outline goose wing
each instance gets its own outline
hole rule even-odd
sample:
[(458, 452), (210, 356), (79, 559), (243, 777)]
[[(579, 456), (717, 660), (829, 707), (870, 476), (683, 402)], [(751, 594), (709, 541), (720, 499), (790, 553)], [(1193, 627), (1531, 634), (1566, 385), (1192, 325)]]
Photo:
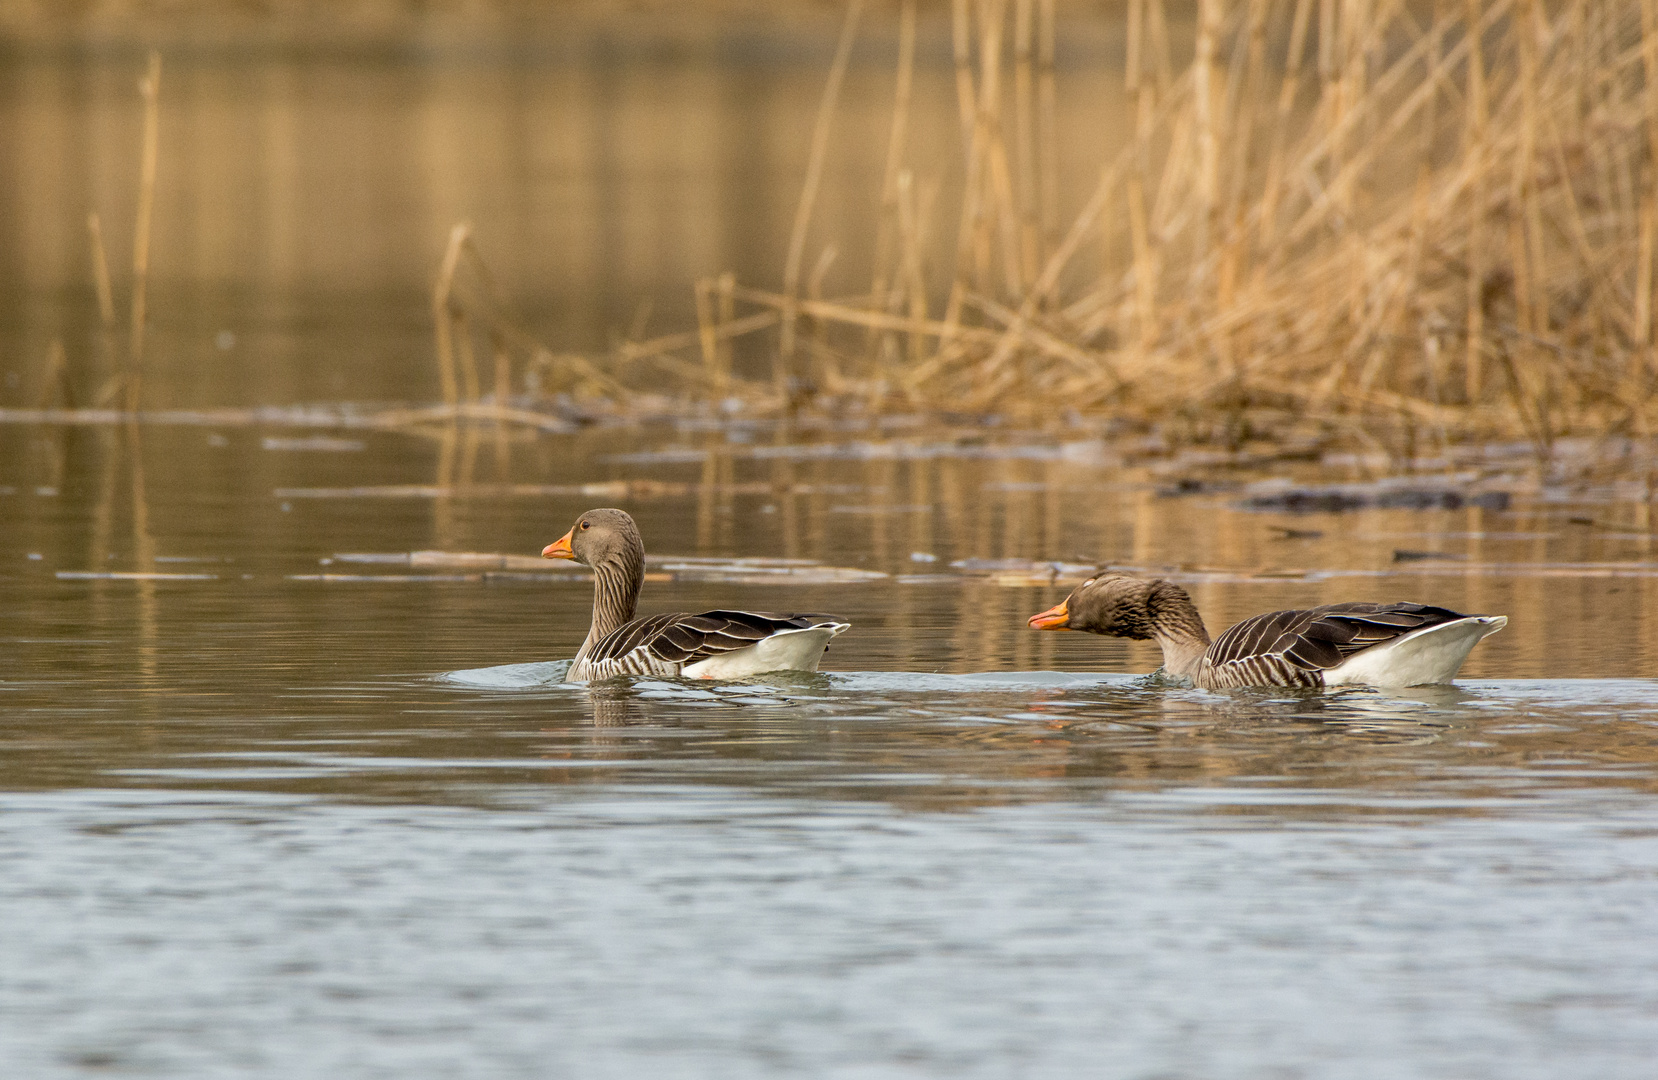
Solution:
[(823, 614), (784, 614), (730, 610), (718, 610), (700, 613), (668, 613), (637, 619), (618, 628), (595, 645), (587, 660), (595, 665), (613, 662), (623, 671), (647, 672), (674, 671), (688, 664), (748, 647), (781, 632), (825, 625), (845, 626), (843, 619)]
[(1272, 612), (1241, 621), (1221, 634), (1206, 651), (1217, 685), (1235, 686), (1252, 685), (1322, 686), (1322, 671), (1335, 667), (1355, 653), (1422, 629), (1466, 617), (1449, 609), (1406, 602), (1389, 603), (1341, 603), (1309, 609)]

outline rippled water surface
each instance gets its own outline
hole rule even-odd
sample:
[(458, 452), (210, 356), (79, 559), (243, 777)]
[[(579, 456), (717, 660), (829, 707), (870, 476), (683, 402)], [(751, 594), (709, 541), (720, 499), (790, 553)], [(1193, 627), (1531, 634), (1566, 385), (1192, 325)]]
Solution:
[[(1526, 447), (1425, 464), (1417, 482), (1463, 494), (1334, 512), (1286, 513), (1283, 483), (1373, 485), (1362, 459), (1235, 465), (1077, 426), (1036, 431), (855, 421), (785, 430), (742, 419), (534, 432), (458, 427), (396, 433), (223, 413), (175, 415), (136, 426), (42, 424), (0, 415), (0, 1075), (7, 1077), (704, 1077), (1651, 1078), (1658, 1055), (1658, 563), (1644, 491), (1536, 482)], [(778, 132), (809, 129), (818, 77), (709, 73), (541, 84), (532, 63), (497, 82), (474, 70), (260, 66), (262, 83), (212, 59), (168, 67), (167, 163), (207, 156), (162, 185), (149, 405), (156, 409), (432, 396), (425, 291), (443, 229), (468, 212), (549, 336), (583, 349), (628, 319), (658, 274), (679, 285), (737, 262), (744, 282), (776, 275), (781, 253), (718, 240), (787, 233), (743, 223), (763, 188), (772, 219), (792, 215), (799, 161), (720, 175), (687, 148), (739, 163), (759, 99)], [(1161, 683), (1149, 645), (1024, 627), (1092, 567), (1107, 563), (1175, 576), (1217, 628), (1259, 611), (1346, 599), (1417, 599), (1511, 618), (1448, 689), (1208, 694)], [(653, 558), (643, 611), (739, 606), (848, 616), (821, 672), (718, 685), (642, 680), (584, 689), (559, 679), (586, 630), (591, 583), (534, 556), (583, 510), (608, 504), (636, 514)], [(75, 263), (91, 185), (67, 155), (8, 158), (29, 179), (8, 205), (24, 271), (0, 303), (6, 410), (30, 403), (50, 340), (86, 356), (92, 298)], [(601, 134), (669, 106), (728, 110), (727, 143), (644, 139), (638, 160), (558, 135), (573, 100)], [(5, 116), (79, 115), (99, 100), (60, 58), (0, 76)], [(885, 68), (855, 74), (876, 173), (890, 113)], [(592, 157), (493, 168), (487, 149), (521, 142)], [(400, 156), (322, 154), (369, 132), (415, 132)], [(250, 172), (272, 180), (256, 221), (225, 197)], [(829, 176), (825, 202), (856, 219), (855, 181)], [(929, 71), (954, 130), (947, 58)], [(97, 84), (130, 93), (130, 72), (99, 67)], [(207, 218), (196, 248), (182, 214), (198, 202)], [(564, 247), (573, 222), (596, 227), (580, 249)], [(1559, 444), (1579, 464), (1611, 448)], [(174, 137), (200, 112), (195, 152)], [(507, 136), (478, 118), (519, 117)]]
[[(1158, 497), (1155, 477), (1039, 439), (922, 453), (920, 437), (872, 459), (856, 440), (816, 431), (790, 437), (810, 454), (754, 456), (745, 441), (674, 430), (518, 438), (498, 463), (486, 438), (473, 482), (432, 486), (445, 449), (423, 437), (369, 434), (349, 448), (298, 449), (284, 432), (154, 425), (139, 432), (7, 426), (0, 560), (0, 859), (2, 1058), (14, 1076), (1077, 1075), (1166, 1076), (1643, 1077), (1658, 1053), (1658, 688), (1648, 647), (1654, 565), (1642, 534), (1574, 526), (1571, 517), (1633, 521), (1628, 505), (1517, 497), (1509, 509), (1379, 510), (1293, 516), (1238, 510), (1234, 496)], [(1214, 621), (1334, 597), (1412, 596), (1511, 616), (1511, 627), (1476, 650), (1458, 686), (1402, 692), (1208, 694), (1161, 684), (1144, 645), (1024, 629), (1081, 566), (1136, 560), (1182, 577)], [(853, 620), (819, 673), (714, 685), (645, 680), (584, 689), (559, 679), (586, 626), (589, 582), (498, 557), (532, 555), (593, 502), (630, 505), (657, 561), (646, 610), (733, 605), (835, 611)], [(743, 557), (796, 557), (799, 579), (769, 584)], [(1394, 561), (1403, 544), (1447, 558)]]

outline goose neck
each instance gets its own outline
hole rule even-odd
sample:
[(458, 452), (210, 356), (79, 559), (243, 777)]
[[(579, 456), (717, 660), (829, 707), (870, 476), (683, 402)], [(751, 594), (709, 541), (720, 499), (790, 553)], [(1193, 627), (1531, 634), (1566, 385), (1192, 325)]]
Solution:
[(589, 642), (600, 640), (633, 618), (643, 578), (643, 568), (637, 560), (618, 560), (599, 563), (593, 566), (595, 578), (595, 591)]
[(1198, 611), (1185, 591), (1172, 586), (1154, 591), (1148, 605), (1153, 636), (1160, 646), (1164, 659), (1164, 670), (1173, 676), (1195, 681), (1200, 663), (1212, 641)]

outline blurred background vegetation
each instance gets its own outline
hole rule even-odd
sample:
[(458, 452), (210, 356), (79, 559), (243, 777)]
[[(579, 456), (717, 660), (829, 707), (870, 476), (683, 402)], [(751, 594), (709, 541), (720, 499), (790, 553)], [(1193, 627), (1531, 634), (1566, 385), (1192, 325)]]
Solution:
[[(498, 0), (225, 3), (15, 0), (0, 7), (0, 121), (5, 127), (0, 326), (14, 360), (6, 394), (28, 399), (69, 366), (121, 367), (97, 334), (117, 332), (81, 219), (93, 209), (106, 239), (130, 234), (144, 123), (131, 83), (151, 45), (162, 55), (150, 313), (157, 400), (301, 400), (335, 396), (527, 405), (553, 400), (623, 407), (992, 411), (1042, 422), (1095, 414), (1208, 442), (1344, 439), (1403, 456), (1468, 438), (1524, 439), (1542, 456), (1565, 435), (1646, 437), (1655, 417), (1654, 265), (1658, 202), (1658, 3), (1575, 0), (995, 0), (536, 4)], [(260, 349), (258, 363), (227, 368), (215, 356)]]

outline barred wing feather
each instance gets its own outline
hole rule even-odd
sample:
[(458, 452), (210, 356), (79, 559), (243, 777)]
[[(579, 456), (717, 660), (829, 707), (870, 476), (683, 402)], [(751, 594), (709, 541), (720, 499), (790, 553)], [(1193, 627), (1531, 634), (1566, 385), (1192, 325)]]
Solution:
[(1406, 602), (1393, 603), (1343, 603), (1302, 610), (1278, 611), (1243, 620), (1220, 635), (1206, 652), (1212, 685), (1219, 687), (1259, 685), (1323, 686), (1322, 673), (1341, 664), (1354, 654), (1426, 628), (1467, 618), (1448, 609)]
[(729, 610), (717, 610), (699, 613), (667, 613), (633, 620), (599, 641), (585, 659), (587, 677), (603, 678), (625, 674), (677, 675), (685, 666), (751, 647), (780, 633), (829, 625), (844, 630), (845, 622), (834, 616), (818, 614), (783, 614)]

